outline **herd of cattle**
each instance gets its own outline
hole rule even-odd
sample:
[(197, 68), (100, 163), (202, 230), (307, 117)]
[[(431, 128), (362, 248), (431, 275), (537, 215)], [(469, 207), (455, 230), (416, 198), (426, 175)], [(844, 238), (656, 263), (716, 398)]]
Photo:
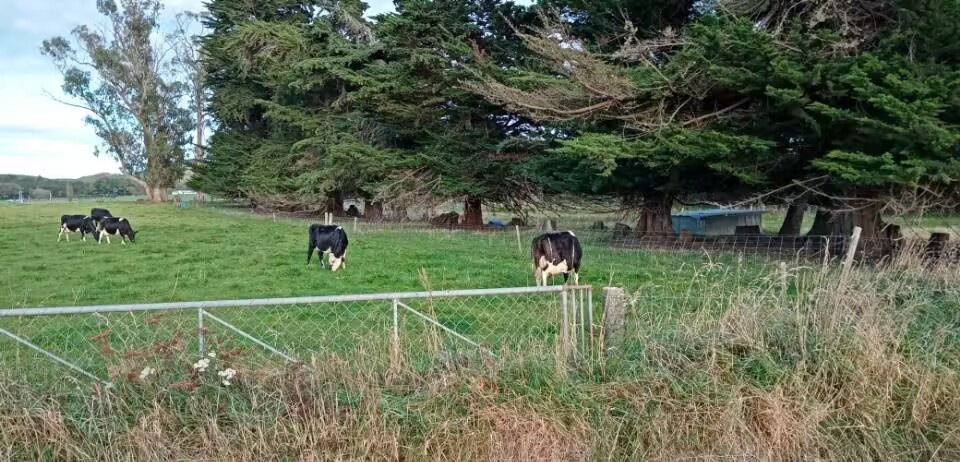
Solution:
[[(531, 254), (537, 286), (546, 285), (552, 276), (563, 275), (564, 283), (568, 282), (568, 276), (572, 274), (574, 285), (579, 283), (579, 272), (582, 254), (581, 245), (574, 233), (569, 231), (562, 231), (542, 234), (533, 240)], [(70, 233), (81, 233), (82, 241), (90, 233), (99, 244), (105, 238), (109, 245), (111, 236), (119, 236), (123, 245), (128, 240), (134, 243), (136, 234), (127, 218), (113, 216), (108, 210), (101, 208), (93, 208), (90, 215), (61, 215), (59, 242), (65, 234), (68, 242)], [(329, 255), (330, 270), (335, 271), (341, 268), (346, 268), (346, 256), (348, 240), (345, 230), (341, 226), (313, 224), (308, 228), (308, 243), (307, 264), (309, 265), (314, 252), (318, 252), (319, 267), (324, 267), (324, 256)]]
[(101, 208), (93, 208), (90, 215), (61, 215), (60, 232), (58, 239), (58, 243), (65, 235), (69, 243), (70, 233), (80, 232), (83, 242), (88, 234), (92, 235), (99, 244), (105, 238), (110, 245), (110, 236), (120, 237), (122, 245), (128, 240), (134, 243), (136, 233), (133, 229), (128, 219), (123, 217), (114, 217), (108, 210)]

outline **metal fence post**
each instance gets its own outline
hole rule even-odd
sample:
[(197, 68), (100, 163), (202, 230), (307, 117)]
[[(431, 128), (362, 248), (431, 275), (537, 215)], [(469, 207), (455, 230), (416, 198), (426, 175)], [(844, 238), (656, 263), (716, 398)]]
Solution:
[(199, 351), (200, 357), (205, 356), (206, 352), (205, 340), (204, 325), (203, 321), (204, 319), (204, 309), (197, 309), (198, 321), (198, 337)]

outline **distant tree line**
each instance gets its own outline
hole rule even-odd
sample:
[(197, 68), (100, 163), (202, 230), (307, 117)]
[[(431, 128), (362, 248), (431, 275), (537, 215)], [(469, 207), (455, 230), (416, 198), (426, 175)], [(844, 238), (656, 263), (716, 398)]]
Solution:
[(21, 190), (25, 199), (33, 198), (38, 199), (80, 197), (111, 197), (143, 194), (137, 184), (122, 175), (100, 175), (71, 180), (63, 179), (52, 179), (35, 176), (0, 174), (0, 199), (13, 199), (18, 198)]

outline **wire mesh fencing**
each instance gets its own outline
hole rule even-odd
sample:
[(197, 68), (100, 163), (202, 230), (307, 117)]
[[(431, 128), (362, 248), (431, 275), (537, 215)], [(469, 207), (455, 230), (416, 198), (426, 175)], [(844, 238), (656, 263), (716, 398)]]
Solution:
[(92, 382), (102, 385), (141, 381), (162, 375), (171, 387), (191, 387), (203, 375), (217, 374), (227, 384), (237, 373), (250, 374), (276, 366), (298, 364), (308, 368), (317, 363), (336, 363), (356, 370), (376, 374), (398, 372), (425, 374), (502, 356), (580, 357), (591, 350), (600, 313), (594, 313), (591, 286), (532, 287), (224, 301), (184, 302), (137, 305), (7, 309), (0, 312), (0, 368), (7, 379), (62, 392), (64, 387), (85, 389)]

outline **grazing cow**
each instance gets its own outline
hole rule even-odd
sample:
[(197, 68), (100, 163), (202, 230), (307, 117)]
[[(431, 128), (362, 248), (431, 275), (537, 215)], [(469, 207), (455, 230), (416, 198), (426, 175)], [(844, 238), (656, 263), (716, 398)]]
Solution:
[(324, 267), (323, 259), (324, 253), (329, 252), (330, 267), (332, 271), (336, 271), (342, 266), (345, 270), (346, 262), (346, 254), (348, 242), (347, 235), (341, 226), (328, 226), (317, 224), (312, 224), (309, 228), (308, 233), (309, 239), (307, 261), (308, 266), (315, 249), (319, 254), (319, 259), (320, 267)]
[(102, 220), (107, 217), (112, 217), (112, 215), (107, 209), (99, 208), (93, 208), (90, 215), (95, 223), (99, 226)]
[(574, 285), (579, 283), (579, 272), (582, 254), (581, 246), (576, 236), (571, 231), (561, 231), (542, 234), (534, 239), (532, 243), (532, 256), (534, 267), (534, 273), (537, 285), (546, 286), (550, 277), (563, 274), (565, 284), (568, 278), (568, 274), (572, 274)]
[(60, 231), (57, 242), (60, 242), (62, 238), (65, 234), (69, 243), (69, 233), (80, 232), (84, 243), (86, 234), (96, 237), (96, 229), (92, 218), (82, 215), (62, 215), (61, 218)]
[(100, 223), (98, 228), (99, 232), (97, 236), (99, 244), (105, 238), (110, 245), (110, 236), (120, 236), (122, 244), (126, 245), (126, 241), (135, 242), (135, 232), (132, 228), (129, 221), (125, 218), (121, 217), (104, 217)]

